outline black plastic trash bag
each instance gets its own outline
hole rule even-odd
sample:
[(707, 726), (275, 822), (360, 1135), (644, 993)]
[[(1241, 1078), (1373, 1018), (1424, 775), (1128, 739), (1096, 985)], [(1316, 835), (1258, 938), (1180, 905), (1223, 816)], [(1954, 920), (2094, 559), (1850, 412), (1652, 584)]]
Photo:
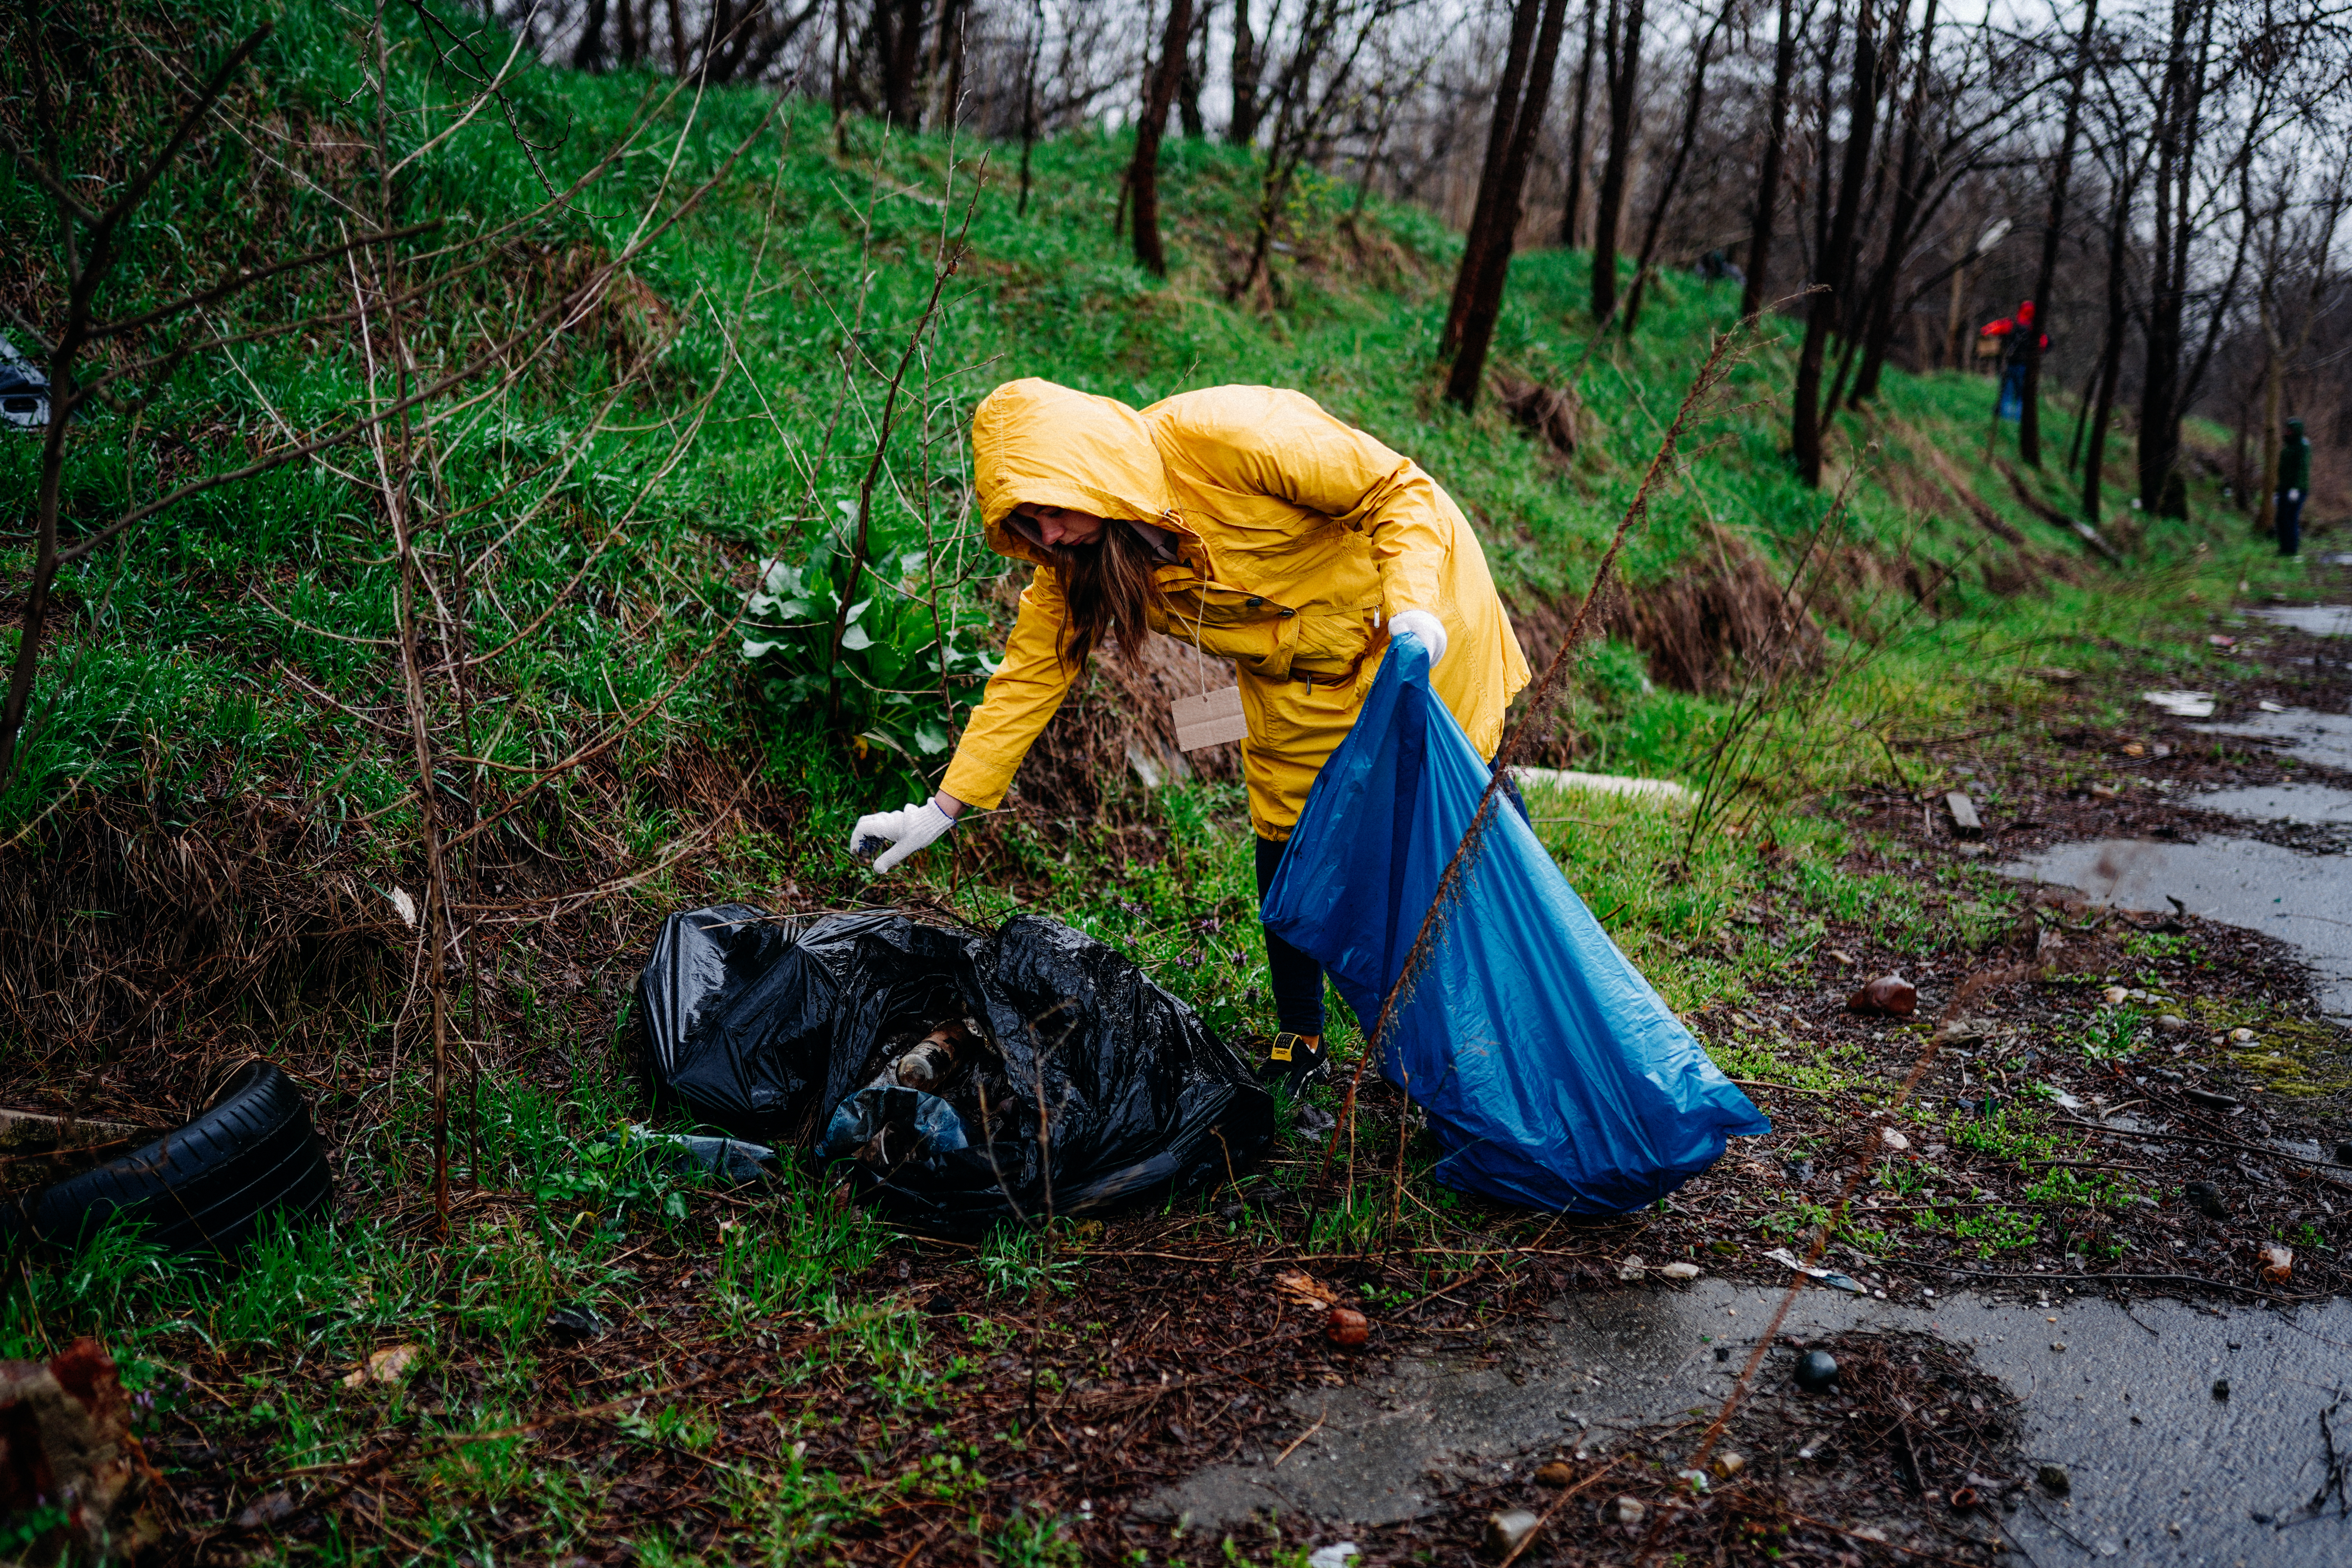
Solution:
[(732, 903), (669, 917), (637, 988), (647, 1068), (658, 1094), (729, 1134), (842, 1164), (860, 1191), (896, 1220), (966, 1232), (1002, 1217), (1094, 1213), (1224, 1178), (1258, 1155), (1273, 1133), (1272, 1102), (1232, 1049), (1122, 954), (1077, 931), (1037, 916), (1015, 916), (992, 934), (955, 931), (883, 912), (791, 920)]

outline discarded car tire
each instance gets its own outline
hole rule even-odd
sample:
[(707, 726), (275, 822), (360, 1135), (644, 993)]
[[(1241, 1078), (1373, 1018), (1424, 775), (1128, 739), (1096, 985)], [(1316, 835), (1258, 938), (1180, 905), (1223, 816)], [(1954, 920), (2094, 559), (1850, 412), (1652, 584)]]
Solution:
[(252, 1237), (265, 1216), (279, 1213), (299, 1216), (317, 1213), (331, 1199), (331, 1179), (324, 1151), (299, 1091), (285, 1073), (271, 1064), (257, 1061), (242, 1068), (203, 1116), (142, 1148), (38, 1192), (25, 1203), (25, 1227), (40, 1239), (70, 1244), (117, 1216), (146, 1223), (148, 1239), (176, 1254), (232, 1253)]

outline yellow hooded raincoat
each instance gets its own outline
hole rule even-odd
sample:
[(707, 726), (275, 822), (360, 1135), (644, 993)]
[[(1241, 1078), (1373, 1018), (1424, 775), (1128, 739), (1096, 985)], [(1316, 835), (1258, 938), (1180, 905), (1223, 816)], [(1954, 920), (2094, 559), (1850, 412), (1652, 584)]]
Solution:
[(1048, 552), (1007, 522), (1016, 505), (1055, 506), (1154, 525), (1172, 559), (1157, 572), (1170, 611), (1153, 628), (1202, 649), (1213, 687), (1228, 664), (1238, 679), (1248, 734), (1242, 745), (1254, 826), (1260, 837), (1287, 838), (1318, 773), (1351, 727), (1377, 670), (1386, 616), (1412, 606), (1437, 615), (1447, 630), (1448, 650), (1432, 683), (1483, 755), (1499, 745), (1507, 706), (1529, 674), (1473, 531), (1457, 506), (1420, 467), (1293, 391), (1247, 386), (1208, 388), (1168, 398), (1141, 410), (1034, 378), (1000, 385), (979, 405), (972, 426), (976, 483), (988, 543), (1000, 553), (1036, 563), (1000, 665), (965, 732), (941, 787), (951, 797), (985, 809), (1001, 802), (1024, 756), (1064, 698), (1071, 677), (1060, 656), (1066, 601)]

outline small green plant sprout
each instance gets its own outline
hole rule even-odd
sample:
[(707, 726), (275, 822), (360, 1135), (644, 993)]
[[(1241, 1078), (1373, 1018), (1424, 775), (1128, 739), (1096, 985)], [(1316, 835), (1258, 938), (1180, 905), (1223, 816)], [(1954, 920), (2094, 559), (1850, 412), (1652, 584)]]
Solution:
[(978, 1260), (982, 1275), (991, 1292), (1027, 1297), (1045, 1288), (1066, 1295), (1075, 1291), (1080, 1258), (1057, 1256), (1056, 1239), (1050, 1231), (1014, 1225), (998, 1225), (983, 1242)]
[(1082, 1559), (1079, 1545), (1066, 1536), (1063, 1520), (1034, 1512), (1024, 1507), (1017, 1507), (1003, 1526), (984, 1540), (985, 1560), (995, 1568), (1076, 1568)]

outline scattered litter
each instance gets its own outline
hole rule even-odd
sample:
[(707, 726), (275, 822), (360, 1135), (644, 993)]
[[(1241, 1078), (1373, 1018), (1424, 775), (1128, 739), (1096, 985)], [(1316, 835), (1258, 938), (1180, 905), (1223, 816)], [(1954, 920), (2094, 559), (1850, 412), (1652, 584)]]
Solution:
[(2084, 1108), (2085, 1102), (2077, 1097), (2059, 1089), (2055, 1086), (2045, 1082), (2042, 1087), (2049, 1090), (2052, 1101), (2065, 1110), (2077, 1110)]
[(2242, 1102), (2235, 1098), (2211, 1090), (2192, 1088), (2183, 1089), (2182, 1098), (2192, 1103), (2207, 1109), (2223, 1110), (2236, 1108)]
[(1982, 1500), (1976, 1488), (1964, 1486), (1954, 1489), (1949, 1496), (1950, 1506), (1956, 1512), (1967, 1512), (1976, 1508)]
[(2071, 1481), (2067, 1470), (2061, 1465), (2053, 1463), (2041, 1466), (2037, 1471), (2036, 1479), (2039, 1485), (2053, 1496), (2064, 1497), (2071, 1492)]
[(1635, 1281), (1643, 1278), (1647, 1271), (1647, 1265), (1641, 1257), (1630, 1255), (1622, 1260), (1617, 1271), (1617, 1277), (1622, 1281)]
[(1564, 1488), (1573, 1483), (1576, 1478), (1574, 1467), (1563, 1461), (1556, 1460), (1545, 1463), (1535, 1471), (1534, 1479), (1538, 1484), (1557, 1489)]
[(1599, 1515), (1601, 1523), (1636, 1524), (1647, 1514), (1645, 1505), (1633, 1497), (1622, 1495), (1605, 1500), (1600, 1507)]
[(1899, 973), (1889, 973), (1872, 979), (1850, 997), (1846, 1005), (1848, 1010), (1859, 1015), (1909, 1017), (1916, 1013), (1917, 1002), (1916, 987)]
[(2228, 1037), (2231, 1042), (2242, 1044), (2254, 1042), (2257, 1037), (2255, 1032), (2248, 1027), (2241, 1026), (2231, 1029), (2228, 1033)]
[(2055, 1353), (2063, 1353), (2067, 1348), (2065, 1342), (2050, 1342), (2050, 1350)]
[(2292, 1276), (2294, 1257), (2292, 1249), (2281, 1245), (2271, 1245), (2261, 1248), (2259, 1256), (2262, 1264), (2261, 1278), (2265, 1283), (2283, 1284), (2288, 1282)]
[(2102, 1001), (2108, 1005), (2118, 1005), (2127, 1001), (2130, 997), (2130, 993), (2126, 988), (2117, 985), (2108, 985), (2102, 993)]
[(1341, 1542), (1315, 1550), (1307, 1557), (1307, 1568), (1348, 1568), (1362, 1556), (1360, 1550), (1354, 1542)]
[(1801, 1390), (1810, 1393), (1823, 1392), (1836, 1380), (1839, 1369), (1837, 1360), (1827, 1351), (1814, 1350), (1806, 1352), (1800, 1360), (1794, 1373), (1794, 1380)]
[(2223, 1377), (2215, 1380), (2211, 1386), (2211, 1395), (2214, 1400), (2227, 1402), (2231, 1396), (2231, 1385), (2229, 1378)]
[(362, 1366), (355, 1369), (341, 1380), (344, 1387), (359, 1389), (371, 1382), (386, 1385), (398, 1384), (421, 1353), (421, 1347), (409, 1343), (382, 1349), (371, 1353)]
[(1833, 948), (1826, 951), (1826, 956), (1842, 966), (1851, 966), (1857, 962), (1852, 955), (1842, 950)]
[(417, 923), (418, 908), (414, 897), (404, 889), (395, 885), (389, 889), (384, 895), (404, 924), (414, 930)]
[(2216, 704), (2210, 692), (2188, 690), (2143, 691), (2143, 700), (2162, 709), (2172, 716), (2182, 718), (2205, 718), (2212, 715)]
[(1699, 1277), (1701, 1270), (1697, 1265), (1685, 1261), (1676, 1261), (1660, 1267), (1656, 1271), (1661, 1278), (1675, 1282), (1687, 1282)]
[(1953, 820), (1955, 830), (1963, 837), (1975, 837), (1982, 835), (1983, 826), (1973, 802), (1964, 792), (1953, 791), (1946, 794), (1945, 802)]
[(547, 1331), (576, 1339), (592, 1339), (604, 1334), (609, 1326), (600, 1315), (591, 1309), (582, 1305), (562, 1305), (551, 1310), (545, 1321)]
[(1489, 1515), (1484, 1538), (1487, 1549), (1498, 1556), (1507, 1556), (1520, 1550), (1535, 1534), (1540, 1522), (1538, 1515), (1523, 1509)]
[(2189, 1027), (2189, 1022), (2182, 1016), (2171, 1014), (2159, 1014), (2156, 1020), (2157, 1025), (2159, 1029), (2168, 1033), (2175, 1033), (2182, 1031)]
[(1622, 795), (1672, 805), (1687, 803), (1696, 799), (1696, 792), (1674, 781), (1524, 766), (1510, 769), (1512, 778), (1521, 785)]
[(2267, 700), (2258, 701), (2257, 707), (2260, 711), (2274, 713), (2283, 713), (2288, 710), (2285, 706)]
[(1806, 1265), (1787, 1248), (1775, 1248), (1763, 1255), (1769, 1259), (1780, 1264), (1791, 1270), (1852, 1294), (1867, 1295), (1867, 1288), (1845, 1274), (1833, 1270)]
[(2210, 646), (2224, 649), (2234, 648), (2237, 638), (2219, 634), (2208, 634), (2207, 640)]
[(1363, 1312), (1346, 1307), (1333, 1307), (1328, 1315), (1326, 1335), (1335, 1344), (1351, 1347), (1363, 1345), (1369, 1339), (1369, 1322)]
[(1736, 1476), (1747, 1468), (1748, 1461), (1745, 1456), (1733, 1451), (1723, 1451), (1715, 1456), (1711, 1467), (1716, 1476), (1720, 1479), (1727, 1479)]
[(1879, 1139), (1882, 1145), (1888, 1150), (1897, 1152), (1906, 1151), (1909, 1147), (1909, 1140), (1906, 1135), (1891, 1129), (1880, 1129)]
[[(771, 1175), (770, 1166), (776, 1161), (775, 1152), (765, 1145), (721, 1137), (659, 1132), (641, 1124), (632, 1124), (626, 1131), (626, 1137), (641, 1146), (671, 1151), (670, 1169), (681, 1173), (688, 1171), (717, 1174), (738, 1184), (765, 1182)], [(617, 1141), (621, 1134), (607, 1134), (606, 1142)]]

